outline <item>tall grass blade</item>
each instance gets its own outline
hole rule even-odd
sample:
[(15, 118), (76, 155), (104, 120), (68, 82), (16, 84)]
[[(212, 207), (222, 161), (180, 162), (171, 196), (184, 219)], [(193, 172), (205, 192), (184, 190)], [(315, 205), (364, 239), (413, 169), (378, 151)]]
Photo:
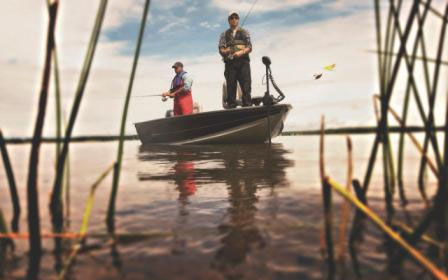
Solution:
[(19, 222), (21, 209), (20, 204), (19, 195), (18, 195), (16, 183), (12, 166), (10, 162), (8, 153), (2, 131), (0, 129), (0, 150), (2, 157), (4, 166), (8, 181), (11, 199), (13, 207), (13, 217), (11, 223), (11, 228), (13, 232), (18, 232), (19, 228)]
[(97, 188), (110, 172), (113, 168), (115, 164), (113, 164), (105, 170), (98, 178), (93, 184), (90, 189), (90, 192), (86, 204), (83, 216), (82, 224), (80, 229), (79, 236), (80, 240), (73, 246), (72, 250), (61, 271), (59, 275), (59, 279), (64, 279), (67, 272), (70, 266), (85, 240), (87, 232), (91, 214), (94, 202), (94, 196)]
[(51, 55), (54, 44), (54, 33), (58, 3), (57, 1), (50, 5), (49, 10), (49, 23), (47, 39), (47, 44), (44, 69), (38, 107), (38, 114), (37, 114), (30, 155), (28, 179), (27, 196), (28, 220), (28, 226), (30, 234), (29, 239), (30, 244), (29, 259), (29, 265), (27, 273), (27, 279), (35, 279), (38, 277), (41, 253), (40, 226), (38, 199), (38, 189), (37, 185), (39, 157), (39, 153), (44, 122), (47, 104), (48, 93), (51, 65)]
[(84, 61), (83, 67), (75, 94), (75, 98), (72, 107), (67, 128), (66, 129), (63, 145), (61, 152), (57, 161), (57, 166), (55, 179), (52, 193), (51, 195), (50, 210), (53, 225), (57, 231), (61, 231), (63, 226), (63, 212), (61, 200), (62, 184), (65, 163), (68, 152), (70, 140), (84, 92), (86, 86), (92, 63), (96, 48), (102, 25), (108, 1), (106, 0), (101, 0), (96, 17), (95, 24), (90, 39), (87, 52)]
[[(425, 155), (421, 145), (418, 141), (416, 137), (410, 132), (406, 132), (412, 142), (420, 153), (424, 156), (428, 163), (430, 167), (430, 168), (436, 177), (439, 177), (438, 171), (436, 166), (433, 162), (431, 158), (426, 154)], [(389, 105), (388, 108), (389, 111), (399, 124), (403, 126), (404, 127), (405, 125), (403, 121), (399, 116), (397, 112)], [(375, 97), (379, 99), (379, 96), (375, 96)]]
[(325, 148), (324, 137), (325, 119), (322, 115), (321, 121), (321, 125), (320, 148), (319, 155), (320, 171), (322, 182), (322, 191), (324, 211), (324, 226), (325, 242), (327, 255), (328, 275), (328, 279), (334, 279), (335, 274), (336, 270), (334, 259), (334, 255), (332, 233), (332, 226), (331, 203), (332, 205), (331, 196), (331, 188), (326, 184), (325, 165)]
[(139, 58), (141, 45), (142, 43), (150, 4), (150, 0), (146, 0), (144, 6), (144, 7), (136, 48), (130, 78), (125, 100), (121, 123), (120, 132), (120, 136), (117, 155), (116, 166), (114, 173), (111, 193), (109, 203), (106, 221), (107, 226), (109, 232), (114, 232), (115, 228), (114, 226), (115, 208), (117, 194), (118, 190), (120, 175), (124, 145), (124, 137), (126, 125), (127, 114), (135, 75)]
[[(341, 212), (341, 218), (338, 236), (339, 241), (338, 242), (338, 261), (342, 267), (344, 267), (345, 259), (345, 253), (346, 255), (345, 249), (347, 244), (346, 243), (347, 238), (346, 234), (350, 213), (350, 205), (348, 202), (344, 201), (342, 205)], [(347, 192), (351, 192), (351, 187), (353, 176), (353, 162), (352, 143), (351, 139), (348, 135), (346, 139), (347, 143), (347, 155), (348, 153), (347, 162), (347, 177), (346, 188)]]
[(329, 177), (327, 180), (328, 185), (347, 200), (354, 206), (364, 213), (378, 228), (390, 237), (394, 241), (411, 256), (429, 272), (438, 279), (448, 279), (448, 276), (442, 271), (438, 268), (428, 259), (406, 241), (396, 232), (383, 221), (380, 217), (364, 204), (354, 196), (350, 193), (347, 192), (343, 186), (334, 181)]
[(43, 74), (38, 107), (38, 111), (36, 119), (30, 156), (27, 189), (28, 226), (30, 234), (29, 241), (30, 245), (29, 262), (29, 266), (27, 274), (28, 279), (37, 279), (39, 270), (41, 250), (40, 225), (38, 198), (38, 188), (37, 183), (38, 175), (39, 153), (44, 122), (47, 105), (48, 92), (51, 67), (51, 55), (54, 45), (54, 35), (58, 5), (58, 1), (54, 1), (49, 8), (49, 20), (47, 38), (47, 42), (45, 58)]
[[(55, 94), (55, 103), (56, 125), (56, 158), (59, 156), (61, 143), (60, 142), (62, 131), (62, 124), (61, 117), (62, 119), (61, 98), (60, 75), (58, 58), (56, 44), (54, 41), (54, 45), (52, 53), (53, 59), (54, 70)], [(47, 7), (49, 8), (51, 4), (51, 0), (47, 0)]]

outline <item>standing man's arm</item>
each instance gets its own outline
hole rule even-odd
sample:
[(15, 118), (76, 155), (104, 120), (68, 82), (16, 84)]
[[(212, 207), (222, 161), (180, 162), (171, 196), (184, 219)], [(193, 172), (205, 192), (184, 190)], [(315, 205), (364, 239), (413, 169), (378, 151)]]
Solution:
[(252, 45), (249, 32), (246, 30), (244, 30), (244, 33), (245, 39), (247, 43), (246, 47), (244, 49), (237, 51), (234, 55), (235, 57), (239, 57), (245, 55), (245, 54), (249, 54), (252, 50)]
[(184, 84), (183, 89), (182, 87), (183, 92), (186, 92), (191, 90), (193, 82), (193, 80), (188, 73), (185, 73), (182, 77)]
[(226, 42), (225, 33), (224, 31), (220, 36), (218, 47), (219, 49), (219, 53), (224, 57), (231, 53), (231, 49), (226, 46)]

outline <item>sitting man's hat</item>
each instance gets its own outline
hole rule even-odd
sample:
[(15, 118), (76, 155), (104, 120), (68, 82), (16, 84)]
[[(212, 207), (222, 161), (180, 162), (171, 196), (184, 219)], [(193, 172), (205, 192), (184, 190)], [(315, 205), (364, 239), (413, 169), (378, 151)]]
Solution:
[(179, 62), (175, 62), (172, 67), (173, 68), (182, 67), (183, 69), (183, 63), (178, 61)]
[(232, 17), (233, 16), (237, 16), (239, 19), (239, 14), (237, 12), (233, 11), (232, 11), (228, 14), (228, 18)]

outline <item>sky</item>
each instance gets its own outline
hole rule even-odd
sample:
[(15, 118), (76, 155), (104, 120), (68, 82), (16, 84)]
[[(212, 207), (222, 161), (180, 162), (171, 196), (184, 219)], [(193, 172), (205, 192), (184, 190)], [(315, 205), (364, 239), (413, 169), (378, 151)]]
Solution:
[[(252, 82), (252, 96), (263, 95), (265, 86), (262, 82), (264, 71), (261, 56), (271, 57), (273, 74), (277, 83), (287, 97), (283, 102), (292, 104), (293, 108), (285, 124), (287, 130), (318, 129), (321, 115), (325, 115), (328, 127), (375, 125), (372, 95), (378, 92), (377, 57), (368, 51), (376, 48), (374, 21), (373, 0), (258, 0), (243, 25), (250, 32), (253, 44), (251, 56)], [(193, 98), (205, 111), (221, 109), (224, 66), (217, 51), (219, 35), (228, 28), (227, 17), (229, 11), (238, 11), (243, 22), (255, 0), (152, 0), (132, 95), (158, 94), (168, 89), (174, 73), (170, 66), (176, 61), (182, 61), (193, 78)], [(0, 113), (0, 127), (6, 136), (30, 136), (33, 129), (43, 65), (46, 31), (48, 20), (45, 0), (22, 1), (4, 0), (0, 14)], [(104, 134), (117, 135), (132, 64), (138, 30), (143, 9), (143, 0), (109, 0), (105, 20), (75, 129), (74, 135)], [(64, 114), (68, 117), (99, 1), (84, 0), (70, 1), (61, 1), (56, 28), (56, 42), (59, 56)], [(126, 130), (130, 134), (136, 134), (132, 123), (163, 117), (172, 106), (172, 101), (163, 103), (157, 98), (135, 98), (131, 100)], [(427, 32), (428, 52), (433, 57), (440, 28), (440, 21), (432, 17), (428, 20), (427, 29), (435, 32)], [(54, 91), (52, 86), (50, 93), (44, 133), (47, 137), (55, 134)], [(400, 93), (404, 91), (405, 79), (400, 77), (397, 84), (397, 97), (391, 101), (396, 110), (401, 110)], [(439, 87), (442, 105), (446, 94), (446, 80)], [(411, 107), (411, 121), (420, 124), (417, 113)], [(444, 0), (433, 0), (434, 7), (442, 11)], [(443, 106), (439, 106), (436, 117), (442, 121), (444, 116)], [(333, 72), (324, 71), (323, 67), (333, 63), (337, 65)], [(320, 80), (312, 79), (315, 73), (324, 73)], [(409, 6), (411, 0), (405, 0), (405, 7)], [(422, 73), (417, 69), (417, 77)]]

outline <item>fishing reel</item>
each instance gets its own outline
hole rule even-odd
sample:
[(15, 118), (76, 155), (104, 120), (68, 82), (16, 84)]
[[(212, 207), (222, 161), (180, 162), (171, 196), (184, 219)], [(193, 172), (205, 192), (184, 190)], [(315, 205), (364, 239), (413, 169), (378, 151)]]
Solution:
[(166, 96), (162, 96), (162, 102), (166, 102), (168, 99)]

